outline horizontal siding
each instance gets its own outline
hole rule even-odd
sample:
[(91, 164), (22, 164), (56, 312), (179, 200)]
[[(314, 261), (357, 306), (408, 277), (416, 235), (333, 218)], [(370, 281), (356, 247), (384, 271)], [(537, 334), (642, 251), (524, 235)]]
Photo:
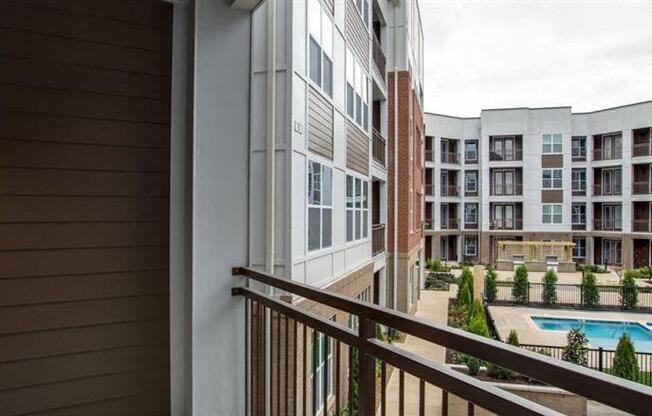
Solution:
[(171, 4), (152, 0), (117, 0), (109, 3), (68, 0), (0, 0), (0, 145), (0, 347), (0, 412), (4, 415), (96, 415), (169, 414), (169, 155), (171, 24)]
[(346, 14), (345, 33), (347, 40), (353, 51), (358, 55), (365, 70), (369, 71), (369, 58), (370, 38), (369, 31), (365, 26), (356, 7), (353, 3), (353, 0), (346, 0)]
[(315, 89), (311, 86), (308, 91), (308, 148), (312, 151), (330, 159), (333, 159), (334, 134), (333, 127), (333, 105)]
[(347, 167), (365, 175), (369, 175), (369, 137), (350, 121), (347, 121)]

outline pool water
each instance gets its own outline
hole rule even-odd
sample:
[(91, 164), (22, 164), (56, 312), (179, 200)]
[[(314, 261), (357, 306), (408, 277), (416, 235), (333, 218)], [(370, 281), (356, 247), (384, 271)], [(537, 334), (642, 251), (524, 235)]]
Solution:
[(530, 317), (537, 325), (540, 329), (550, 331), (568, 331), (571, 329), (581, 329), (587, 337), (591, 348), (597, 348), (601, 347), (608, 350), (615, 350), (619, 339), (623, 332), (627, 332), (631, 339), (637, 352), (652, 352), (652, 331), (640, 324), (635, 322), (622, 322), (578, 319), (572, 318), (560, 318), (538, 317)]

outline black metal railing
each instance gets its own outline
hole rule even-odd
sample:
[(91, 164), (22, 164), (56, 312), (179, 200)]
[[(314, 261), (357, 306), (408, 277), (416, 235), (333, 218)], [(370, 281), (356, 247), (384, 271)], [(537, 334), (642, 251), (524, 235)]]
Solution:
[[(587, 351), (587, 367), (594, 369), (601, 372), (612, 374), (612, 369), (615, 350), (611, 350), (600, 348), (589, 348)], [(638, 377), (635, 381), (652, 387), (652, 353), (642, 352), (636, 352), (635, 354), (639, 367), (640, 372)], [(560, 346), (552, 346), (528, 344), (520, 344), (520, 347), (527, 350), (545, 354), (553, 358), (561, 360), (563, 356), (564, 347)]]
[[(246, 404), (248, 414), (263, 414), (268, 411), (273, 414), (316, 414), (320, 395), (329, 406), (328, 414), (348, 408), (349, 414), (368, 416), (386, 413), (388, 407), (386, 389), (389, 365), (399, 373), (399, 414), (404, 414), (405, 394), (418, 394), (419, 409), (423, 409), (427, 399), (425, 386), (429, 384), (442, 389), (442, 415), (448, 415), (447, 396), (452, 394), (468, 401), (468, 412), (472, 415), (476, 406), (497, 414), (522, 415), (561, 415), (558, 412), (413, 353), (376, 339), (377, 323), (449, 349), (472, 355), (570, 392), (634, 414), (646, 414), (652, 406), (652, 391), (645, 386), (519, 348), (397, 311), (350, 298), (336, 292), (321, 289), (247, 268), (237, 267), (231, 273), (256, 281), (261, 290), (245, 287), (232, 288), (232, 295), (243, 298), (246, 349), (244, 353), (247, 385)], [(337, 310), (356, 317), (357, 329), (350, 328), (295, 304), (294, 299), (304, 299), (333, 315)], [(316, 352), (329, 363), (328, 371), (315, 372), (321, 361), (309, 359), (308, 338), (314, 347), (324, 339), (324, 349)], [(405, 392), (405, 374), (418, 378), (419, 392)], [(276, 296), (264, 293), (271, 287), (277, 292)]]
[(514, 283), (510, 281), (498, 281), (497, 286), (497, 298), (491, 303), (504, 304), (525, 304), (534, 306), (584, 308), (596, 309), (648, 311), (652, 310), (652, 287), (637, 287), (633, 289), (625, 286), (609, 285), (595, 285), (598, 296), (588, 295), (588, 288), (580, 284), (555, 284), (556, 299), (552, 302), (547, 302), (544, 298), (544, 283), (528, 283), (525, 294), (515, 298), (513, 294)]
[(372, 37), (372, 55), (375, 66), (381, 76), (383, 81), (386, 81), (386, 74), (385, 70), (386, 66), (386, 60), (384, 52), (382, 46), (380, 42), (374, 34)]
[(386, 160), (386, 141), (379, 131), (374, 127), (372, 130), (372, 155), (375, 160), (383, 166), (385, 166)]
[(372, 253), (374, 256), (385, 251), (385, 224), (380, 223), (378, 224), (372, 224)]

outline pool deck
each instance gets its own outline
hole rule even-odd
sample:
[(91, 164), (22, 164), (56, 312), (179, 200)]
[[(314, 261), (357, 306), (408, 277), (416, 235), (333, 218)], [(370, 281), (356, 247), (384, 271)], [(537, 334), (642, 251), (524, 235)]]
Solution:
[(553, 346), (564, 346), (566, 342), (566, 332), (541, 330), (529, 317), (533, 316), (559, 318), (579, 318), (597, 320), (612, 320), (618, 322), (637, 322), (645, 325), (646, 322), (652, 322), (652, 314), (611, 311), (589, 311), (581, 310), (540, 308), (513, 306), (489, 306), (489, 310), (493, 319), (497, 332), (502, 340), (506, 340), (511, 330), (516, 330), (520, 343)]

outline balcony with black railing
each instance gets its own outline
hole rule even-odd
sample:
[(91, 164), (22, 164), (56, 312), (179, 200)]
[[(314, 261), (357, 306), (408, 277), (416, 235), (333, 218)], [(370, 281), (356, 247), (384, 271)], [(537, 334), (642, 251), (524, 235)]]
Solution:
[(372, 254), (375, 256), (385, 251), (385, 228), (386, 230), (385, 224), (372, 224)]
[(373, 159), (383, 166), (386, 166), (386, 140), (374, 126), (372, 129), (372, 153)]
[(386, 58), (380, 41), (376, 35), (372, 33), (372, 56), (375, 67), (380, 75), (382, 80), (386, 83)]
[[(241, 357), (244, 361), (245, 377), (244, 396), (246, 415), (273, 415), (344, 414), (366, 416), (393, 414), (406, 414), (406, 403), (413, 403), (417, 413), (424, 416), (426, 408), (438, 409), (434, 414), (443, 416), (452, 415), (451, 401), (455, 396), (465, 401), (464, 414), (471, 415), (485, 411), (502, 415), (521, 415), (560, 416), (559, 412), (547, 407), (556, 405), (538, 403), (456, 370), (444, 364), (377, 338), (378, 325), (396, 330), (427, 343), (444, 347), (508, 369), (545, 384), (632, 414), (648, 414), (652, 404), (652, 391), (649, 387), (589, 368), (555, 359), (550, 356), (480, 336), (360, 300), (247, 268), (232, 269), (243, 285), (232, 289), (232, 297), (241, 299), (244, 326), (245, 348)], [(305, 299), (330, 313), (341, 312), (352, 317), (355, 324), (348, 327), (294, 304), (291, 299)], [(390, 397), (388, 386), (390, 371), (398, 372), (399, 387)], [(254, 280), (258, 288), (244, 287)], [(415, 378), (416, 382), (405, 383), (409, 378)]]

